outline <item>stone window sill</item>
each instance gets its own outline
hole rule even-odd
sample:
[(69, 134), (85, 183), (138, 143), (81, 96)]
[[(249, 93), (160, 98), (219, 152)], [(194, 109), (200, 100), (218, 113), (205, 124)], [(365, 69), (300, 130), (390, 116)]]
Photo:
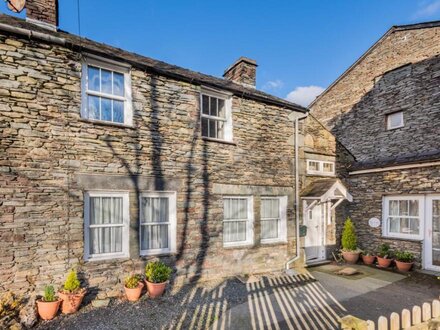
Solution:
[(117, 123), (102, 121), (84, 118), (80, 118), (80, 122), (90, 123), (96, 125), (106, 126), (120, 128), (125, 128), (132, 129), (132, 130), (136, 129), (134, 126), (130, 125)]
[(202, 140), (210, 142), (218, 142), (216, 143), (231, 145), (236, 146), (236, 143), (231, 141), (222, 140), (213, 138), (206, 137), (202, 137)]
[(385, 240), (388, 240), (393, 241), (391, 240), (404, 241), (411, 242), (420, 243), (424, 240), (423, 239), (407, 238), (395, 237), (385, 236), (381, 236), (381, 238)]

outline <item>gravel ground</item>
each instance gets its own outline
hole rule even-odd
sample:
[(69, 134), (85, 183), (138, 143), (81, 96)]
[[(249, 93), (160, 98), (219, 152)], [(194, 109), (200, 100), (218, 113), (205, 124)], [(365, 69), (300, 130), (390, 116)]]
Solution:
[(296, 329), (338, 329), (337, 319), (345, 314), (344, 308), (335, 301), (315, 279), (306, 274), (297, 276), (278, 275), (264, 276), (258, 282), (245, 284), (235, 279), (230, 279), (220, 282), (212, 282), (176, 289), (155, 300), (149, 298), (144, 295), (139, 302), (134, 303), (124, 302), (113, 302), (109, 307), (95, 308), (86, 305), (76, 314), (67, 316), (61, 315), (52, 321), (40, 323), (38, 329), (199, 329), (244, 329), (267, 328), (283, 329), (287, 328)]

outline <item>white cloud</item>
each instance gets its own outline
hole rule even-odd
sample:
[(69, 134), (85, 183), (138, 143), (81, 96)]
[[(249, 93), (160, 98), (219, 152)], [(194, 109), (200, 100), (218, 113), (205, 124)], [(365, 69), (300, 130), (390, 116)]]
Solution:
[(278, 80), (270, 81), (266, 82), (263, 86), (262, 89), (268, 91), (272, 90), (277, 90), (283, 87), (284, 83), (281, 80), (277, 79)]
[(415, 13), (414, 18), (423, 18), (430, 17), (440, 12), (440, 0), (434, 0), (430, 1), (424, 1), (418, 11)]
[(311, 85), (312, 86), (307, 86), (297, 87), (287, 95), (286, 99), (289, 101), (296, 103), (303, 106), (307, 106), (319, 95), (320, 95), (324, 90), (325, 89), (319, 86), (315, 86)]

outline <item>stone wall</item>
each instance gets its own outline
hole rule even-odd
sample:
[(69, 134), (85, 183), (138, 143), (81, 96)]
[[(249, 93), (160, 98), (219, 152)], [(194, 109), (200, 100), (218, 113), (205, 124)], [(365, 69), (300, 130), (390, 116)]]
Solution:
[[(234, 96), (232, 104), (234, 135), (234, 143), (221, 143), (204, 140), (200, 136), (198, 103), (200, 87), (149, 73), (135, 68), (131, 69), (134, 114), (133, 127), (121, 127), (90, 122), (80, 118), (81, 87), (80, 83), (82, 56), (66, 48), (0, 34), (0, 125), (1, 129), (0, 162), (0, 291), (8, 289), (19, 292), (42, 289), (44, 284), (51, 282), (59, 287), (69, 267), (78, 267), (82, 278), (99, 298), (118, 295), (121, 291), (120, 280), (132, 271), (140, 272), (147, 258), (140, 258), (136, 239), (138, 223), (137, 193), (147, 190), (177, 190), (177, 253), (162, 259), (175, 268), (179, 282), (244, 273), (281, 270), (284, 264), (295, 252), (294, 205), (294, 167), (293, 124), (289, 117), (290, 111)], [(83, 201), (84, 193), (88, 188), (99, 189), (116, 188), (130, 191), (130, 259), (84, 262)], [(255, 245), (247, 248), (222, 248), (222, 193), (213, 188), (220, 184), (228, 184), (228, 194), (245, 190), (254, 195)], [(259, 205), (260, 195), (282, 194), (289, 196), (288, 217), (288, 243), (263, 246), (259, 244)]]

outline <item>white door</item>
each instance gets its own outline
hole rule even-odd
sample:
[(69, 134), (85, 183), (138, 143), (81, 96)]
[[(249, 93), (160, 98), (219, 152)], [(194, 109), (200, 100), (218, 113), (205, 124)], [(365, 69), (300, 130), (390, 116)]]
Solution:
[(305, 222), (304, 224), (307, 226), (307, 233), (305, 237), (305, 249), (306, 261), (310, 262), (324, 260), (325, 256), (324, 235), (325, 221), (323, 212), (325, 204), (317, 204), (307, 211), (305, 217), (304, 216)]
[(426, 200), (426, 224), (424, 246), (424, 260), (425, 268), (436, 271), (440, 271), (440, 195), (433, 196), (428, 196)]

